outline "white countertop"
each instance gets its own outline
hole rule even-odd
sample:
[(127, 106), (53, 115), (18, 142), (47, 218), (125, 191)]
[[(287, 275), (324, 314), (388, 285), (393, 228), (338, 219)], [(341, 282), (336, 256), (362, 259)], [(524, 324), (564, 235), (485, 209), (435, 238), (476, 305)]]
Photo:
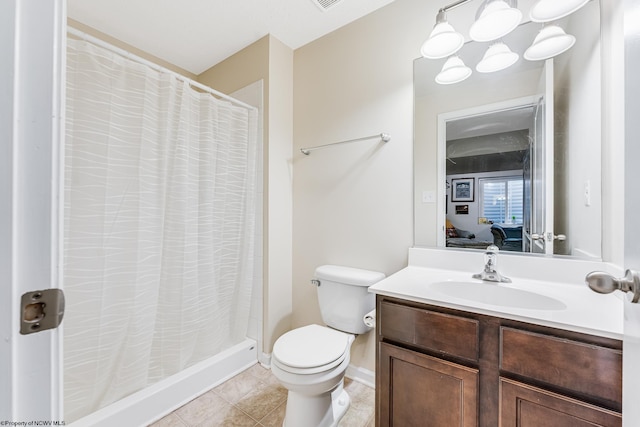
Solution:
[[(570, 283), (556, 282), (511, 276), (512, 283), (498, 283), (484, 282), (471, 278), (472, 273), (468, 271), (459, 271), (476, 263), (470, 263), (462, 254), (459, 265), (466, 266), (459, 269), (443, 269), (430, 266), (411, 265), (375, 284), (368, 289), (373, 293), (407, 300), (504, 318), (616, 339), (623, 339), (623, 306), (622, 295), (618, 292), (605, 295), (594, 293), (579, 276)], [(471, 296), (452, 295), (442, 290), (448, 285), (447, 281), (455, 282), (476, 283), (480, 286), (493, 286), (507, 288), (506, 292), (515, 294), (517, 298), (522, 294), (522, 304), (506, 305), (498, 305), (491, 303), (491, 298), (475, 298)], [(542, 309), (527, 308), (527, 295), (531, 297), (541, 296), (555, 299), (556, 303)], [(561, 263), (558, 267), (566, 269), (566, 265)], [(595, 263), (591, 268), (601, 266)], [(417, 258), (414, 253), (410, 260)], [(478, 265), (480, 271), (482, 266), (481, 261)], [(531, 292), (538, 295), (532, 295), (526, 293)], [(547, 268), (557, 268), (553, 265)], [(513, 289), (525, 292), (511, 291)]]

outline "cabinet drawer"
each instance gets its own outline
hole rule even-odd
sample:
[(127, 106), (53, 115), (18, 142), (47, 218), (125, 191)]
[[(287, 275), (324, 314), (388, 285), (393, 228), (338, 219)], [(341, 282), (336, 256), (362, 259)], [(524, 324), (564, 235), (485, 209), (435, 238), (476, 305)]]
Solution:
[(381, 301), (380, 306), (381, 323), (379, 333), (383, 337), (393, 341), (406, 343), (421, 348), (439, 353), (447, 354), (473, 361), (478, 361), (479, 336), (479, 322), (475, 320), (402, 305), (386, 301)]
[(504, 372), (508, 372), (556, 386), (588, 396), (598, 397), (614, 403), (621, 403), (622, 393), (622, 351), (594, 345), (506, 327), (501, 327), (500, 369)]

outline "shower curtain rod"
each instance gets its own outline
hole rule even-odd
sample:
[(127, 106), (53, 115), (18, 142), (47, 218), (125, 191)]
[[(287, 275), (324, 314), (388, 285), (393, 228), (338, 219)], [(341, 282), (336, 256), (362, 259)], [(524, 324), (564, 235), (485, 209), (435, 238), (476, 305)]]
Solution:
[(389, 134), (383, 133), (378, 134), (354, 139), (332, 143), (313, 147), (307, 148), (301, 148), (300, 150), (304, 155), (309, 155), (311, 151), (328, 147), (335, 145), (348, 143), (378, 138), (383, 142), (388, 142), (391, 138)]
[(170, 74), (193, 87), (208, 93), (218, 98), (221, 98), (239, 106), (249, 109), (251, 111), (257, 111), (257, 108), (207, 86), (206, 86), (178, 73), (147, 60), (136, 55), (93, 36), (67, 25), (67, 32), (76, 37), (111, 51), (123, 57), (147, 66), (157, 71)]

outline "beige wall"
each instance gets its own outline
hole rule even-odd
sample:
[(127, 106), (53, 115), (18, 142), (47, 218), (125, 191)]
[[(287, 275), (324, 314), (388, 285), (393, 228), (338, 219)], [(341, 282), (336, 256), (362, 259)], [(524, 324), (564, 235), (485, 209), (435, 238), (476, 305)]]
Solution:
[(274, 342), (281, 335), (291, 329), (292, 295), (292, 181), (291, 161), (293, 140), (293, 51), (273, 37), (270, 37), (269, 96), (267, 103), (269, 114), (269, 135), (264, 153), (268, 158), (265, 168), (267, 184), (266, 189), (268, 200), (265, 210), (268, 226), (265, 233), (268, 240), (266, 255), (268, 266), (264, 306), (266, 327), (264, 332), (266, 345), (265, 352), (270, 353)]
[[(268, 95), (269, 63), (270, 36), (266, 36), (257, 41), (199, 75), (196, 79), (201, 83), (210, 86), (223, 93), (231, 93), (249, 84), (262, 79), (265, 81), (265, 87), (266, 95)], [(265, 100), (269, 97), (265, 96)]]
[(291, 328), (292, 298), (291, 286), (292, 238), (292, 176), (291, 169), (293, 89), (293, 51), (271, 35), (261, 39), (198, 76), (198, 81), (225, 93), (231, 93), (258, 80), (263, 80), (265, 109), (263, 113), (264, 129), (263, 135), (264, 143), (264, 197), (263, 240), (264, 262), (263, 275), (264, 279), (263, 298), (263, 352), (269, 354), (276, 339)]
[[(389, 5), (347, 26), (296, 50), (294, 58), (294, 111), (293, 200), (293, 327), (321, 321), (315, 288), (309, 284), (315, 268), (323, 264), (337, 264), (373, 270), (391, 274), (406, 266), (407, 249), (413, 242), (412, 196), (413, 60), (419, 56), (419, 48), (431, 25), (425, 17), (435, 16), (436, 6), (430, 8), (421, 0), (397, 0)], [(357, 338), (352, 349), (352, 364), (373, 371), (375, 367), (375, 332)], [(390, 133), (391, 141), (385, 144), (374, 140), (342, 145), (312, 152), (308, 157), (300, 153), (299, 148), (324, 144), (376, 134), (381, 132)]]

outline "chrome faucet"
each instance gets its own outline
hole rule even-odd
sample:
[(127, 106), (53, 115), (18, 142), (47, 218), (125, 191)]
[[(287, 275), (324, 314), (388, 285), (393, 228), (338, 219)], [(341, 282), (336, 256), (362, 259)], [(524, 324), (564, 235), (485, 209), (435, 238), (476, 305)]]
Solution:
[(472, 276), (473, 278), (480, 279), (484, 281), (510, 283), (511, 279), (501, 275), (497, 270), (497, 259), (499, 248), (494, 245), (489, 245), (484, 255), (485, 263), (484, 270), (481, 272)]

